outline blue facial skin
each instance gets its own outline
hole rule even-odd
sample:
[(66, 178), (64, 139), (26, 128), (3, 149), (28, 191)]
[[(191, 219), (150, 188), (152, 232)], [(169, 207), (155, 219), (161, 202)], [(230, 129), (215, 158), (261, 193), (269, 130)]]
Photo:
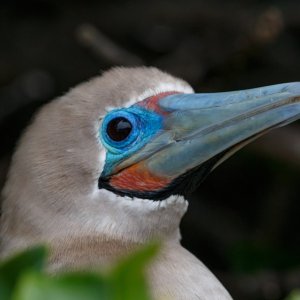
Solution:
[[(139, 150), (144, 146), (159, 132), (162, 127), (162, 117), (153, 111), (149, 111), (139, 106), (135, 105), (128, 108), (115, 109), (107, 114), (104, 119), (100, 131), (100, 139), (107, 151), (105, 165), (103, 170), (101, 176), (105, 177), (112, 173), (113, 169), (122, 161), (130, 156)], [(115, 141), (110, 138), (107, 132), (107, 126), (110, 121), (119, 117), (125, 117), (132, 125), (132, 129), (127, 138), (121, 141)]]

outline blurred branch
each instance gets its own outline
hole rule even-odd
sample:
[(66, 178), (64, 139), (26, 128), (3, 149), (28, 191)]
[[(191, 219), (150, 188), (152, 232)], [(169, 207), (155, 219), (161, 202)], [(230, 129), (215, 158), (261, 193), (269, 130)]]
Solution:
[(281, 11), (278, 7), (268, 7), (267, 9), (262, 11), (258, 16), (254, 23), (254, 26), (251, 33), (253, 42), (263, 45), (264, 44), (268, 44), (272, 42), (277, 39), (279, 35), (284, 29), (284, 25), (283, 15)]
[(142, 59), (136, 55), (131, 53), (115, 43), (110, 38), (106, 36), (99, 30), (91, 24), (82, 24), (77, 28), (76, 33), (77, 38), (80, 44), (88, 48), (99, 57), (103, 59), (108, 63), (114, 65), (131, 65), (136, 66), (144, 64)]

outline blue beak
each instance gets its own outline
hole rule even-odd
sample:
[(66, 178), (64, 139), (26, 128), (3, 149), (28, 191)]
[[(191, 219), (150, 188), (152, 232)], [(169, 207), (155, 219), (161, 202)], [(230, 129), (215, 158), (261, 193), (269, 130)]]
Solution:
[(159, 178), (166, 178), (171, 181), (190, 171), (197, 169), (209, 161), (217, 157), (210, 166), (210, 170), (249, 142), (276, 127), (283, 126), (300, 118), (300, 83), (288, 83), (240, 91), (203, 94), (176, 94), (160, 99), (158, 103), (159, 109), (164, 112), (163, 121), (163, 128), (139, 151), (120, 163), (115, 172), (142, 161), (145, 169)]

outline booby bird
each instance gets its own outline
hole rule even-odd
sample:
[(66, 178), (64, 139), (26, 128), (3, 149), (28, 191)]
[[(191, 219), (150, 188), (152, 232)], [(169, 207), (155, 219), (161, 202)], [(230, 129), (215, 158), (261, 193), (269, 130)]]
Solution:
[(3, 196), (1, 223), (1, 255), (5, 256), (19, 249), (39, 243), (50, 244), (52, 254), (49, 263), (49, 271), (56, 272), (60, 270), (104, 266), (109, 265), (138, 246), (158, 238), (162, 243), (161, 251), (148, 270), (149, 281), (154, 299), (201, 299), (218, 300), (231, 299), (230, 295), (210, 271), (195, 257), (180, 245), (179, 223), (187, 208), (186, 194), (195, 188), (209, 172), (230, 155), (250, 141), (273, 128), (281, 126), (300, 118), (300, 83), (289, 83), (242, 91), (205, 94), (198, 94), (184, 81), (153, 68), (124, 68), (118, 67), (76, 87), (66, 94), (44, 106), (37, 114), (23, 135), (14, 154)]

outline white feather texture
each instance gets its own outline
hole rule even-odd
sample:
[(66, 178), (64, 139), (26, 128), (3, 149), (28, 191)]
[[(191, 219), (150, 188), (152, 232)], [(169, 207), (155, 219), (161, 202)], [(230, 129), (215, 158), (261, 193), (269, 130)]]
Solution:
[(5, 256), (22, 248), (39, 243), (47, 243), (51, 248), (51, 256), (48, 269), (53, 272), (63, 269), (102, 267), (113, 262), (142, 244), (153, 239), (159, 239), (164, 246), (159, 256), (149, 270), (149, 279), (155, 299), (212, 299), (231, 299), (227, 292), (215, 277), (191, 254), (180, 246), (179, 225), (188, 205), (184, 198), (174, 195), (163, 201), (156, 201), (116, 196), (113, 192), (98, 188), (98, 180), (104, 166), (106, 152), (99, 139), (99, 130), (102, 118), (109, 109), (126, 106), (160, 92), (175, 91), (192, 94), (192, 88), (185, 82), (153, 68), (116, 68), (73, 89), (68, 93), (45, 106), (39, 111), (23, 135), (14, 154), (6, 185), (3, 192), (3, 203), (1, 221), (1, 255)]

